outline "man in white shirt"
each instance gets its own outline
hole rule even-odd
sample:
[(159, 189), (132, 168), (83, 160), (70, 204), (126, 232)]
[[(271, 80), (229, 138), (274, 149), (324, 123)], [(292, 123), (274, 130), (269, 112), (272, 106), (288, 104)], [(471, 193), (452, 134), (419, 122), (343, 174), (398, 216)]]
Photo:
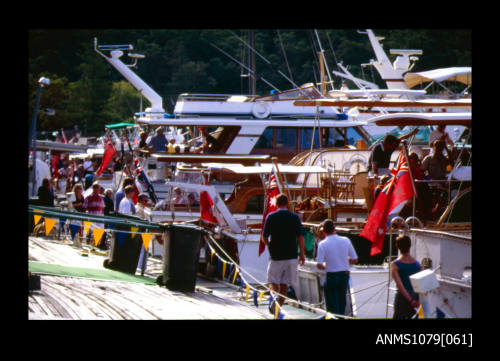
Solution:
[(134, 187), (131, 185), (127, 186), (124, 190), (125, 192), (125, 196), (121, 201), (118, 209), (119, 213), (135, 215), (136, 212), (134, 203), (133, 203), (132, 199), (134, 192)]
[(444, 125), (438, 125), (436, 129), (429, 134), (429, 146), (432, 147), (435, 140), (443, 140), (447, 145), (452, 146), (453, 146), (453, 142), (450, 137), (448, 133), (445, 130), (446, 126)]
[(335, 233), (335, 227), (334, 223), (331, 219), (327, 219), (321, 224), (327, 237), (319, 243), (317, 253), (317, 268), (321, 269), (326, 271), (326, 279), (324, 287), (324, 291), (327, 311), (334, 314), (343, 315), (345, 314), (347, 292), (349, 277), (350, 264), (354, 264), (358, 262), (358, 257), (349, 238), (340, 236)]

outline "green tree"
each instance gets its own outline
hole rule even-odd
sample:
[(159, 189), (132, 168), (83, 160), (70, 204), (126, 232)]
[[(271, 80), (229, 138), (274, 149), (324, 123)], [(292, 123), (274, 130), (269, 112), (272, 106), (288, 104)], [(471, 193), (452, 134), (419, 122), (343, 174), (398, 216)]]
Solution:
[[(57, 130), (71, 125), (70, 119), (68, 118), (67, 107), (70, 96), (69, 92), (68, 79), (59, 76), (55, 74), (45, 73), (40, 76), (50, 79), (50, 85), (43, 88), (42, 90), (37, 117), (37, 130)], [(35, 78), (32, 74), (29, 74), (29, 120), (31, 125), (37, 93), (39, 85), (38, 81), (40, 77)], [(48, 109), (56, 111), (53, 115), (46, 114)]]
[[(140, 93), (127, 81), (113, 82), (110, 95), (103, 109), (103, 113), (105, 117), (110, 123), (115, 122), (133, 122), (133, 114), (140, 111)], [(147, 99), (143, 98), (142, 111), (151, 105)]]

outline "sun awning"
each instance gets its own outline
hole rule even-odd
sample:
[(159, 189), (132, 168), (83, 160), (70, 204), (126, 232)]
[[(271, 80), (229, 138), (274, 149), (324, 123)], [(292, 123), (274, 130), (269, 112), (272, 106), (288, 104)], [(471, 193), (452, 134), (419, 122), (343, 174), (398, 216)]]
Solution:
[(299, 106), (326, 106), (349, 107), (380, 107), (413, 108), (440, 108), (444, 107), (449, 108), (453, 107), (456, 108), (467, 108), (472, 106), (472, 99), (455, 99), (457, 100), (439, 99), (411, 100), (387, 99), (374, 100), (370, 99), (350, 99), (346, 100), (328, 99), (318, 99), (316, 100), (298, 100), (294, 102), (294, 105)]
[(442, 82), (446, 80), (451, 81), (457, 81), (467, 85), (472, 85), (472, 67), (452, 67), (450, 68), (445, 68), (437, 69), (429, 71), (414, 73), (408, 73), (403, 77), (408, 87), (411, 88), (421, 83), (434, 81), (437, 82)]
[(472, 117), (471, 113), (460, 113), (402, 113), (381, 115), (370, 119), (368, 122), (373, 123), (379, 126), (412, 126), (435, 125), (460, 125), (470, 127), (472, 127)]
[(128, 127), (132, 127), (136, 125), (134, 123), (120, 122), (122, 123), (117, 123), (106, 125), (105, 124), (105, 128), (110, 129), (120, 129)]

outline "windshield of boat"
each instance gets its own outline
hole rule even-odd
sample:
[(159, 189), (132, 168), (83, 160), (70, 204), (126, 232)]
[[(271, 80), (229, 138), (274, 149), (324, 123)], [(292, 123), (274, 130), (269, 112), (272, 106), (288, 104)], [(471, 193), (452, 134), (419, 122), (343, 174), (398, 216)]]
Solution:
[(254, 99), (257, 101), (268, 101), (279, 100), (302, 99), (314, 99), (321, 98), (321, 94), (312, 84), (310, 85), (304, 86), (300, 88), (283, 91), (279, 92), (273, 90), (270, 95), (261, 96)]

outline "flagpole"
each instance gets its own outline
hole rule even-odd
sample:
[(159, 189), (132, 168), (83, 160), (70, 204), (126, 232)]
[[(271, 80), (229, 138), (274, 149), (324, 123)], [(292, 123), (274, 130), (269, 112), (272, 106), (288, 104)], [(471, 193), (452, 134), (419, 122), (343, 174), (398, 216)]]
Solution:
[(276, 157), (272, 157), (272, 160), (276, 171), (277, 179), (277, 183), (281, 193), (285, 193), (287, 196), (289, 200), (289, 206), (291, 201), (290, 196), (288, 190), (285, 186), (282, 176), (279, 170), (277, 160), (279, 159)]
[(411, 166), (410, 160), (409, 160), (407, 147), (406, 140), (403, 140), (402, 143), (404, 155), (405, 156), (408, 167), (411, 182), (414, 193), (413, 199), (412, 214), (415, 217), (416, 200), (417, 196), (416, 185), (415, 187)]

